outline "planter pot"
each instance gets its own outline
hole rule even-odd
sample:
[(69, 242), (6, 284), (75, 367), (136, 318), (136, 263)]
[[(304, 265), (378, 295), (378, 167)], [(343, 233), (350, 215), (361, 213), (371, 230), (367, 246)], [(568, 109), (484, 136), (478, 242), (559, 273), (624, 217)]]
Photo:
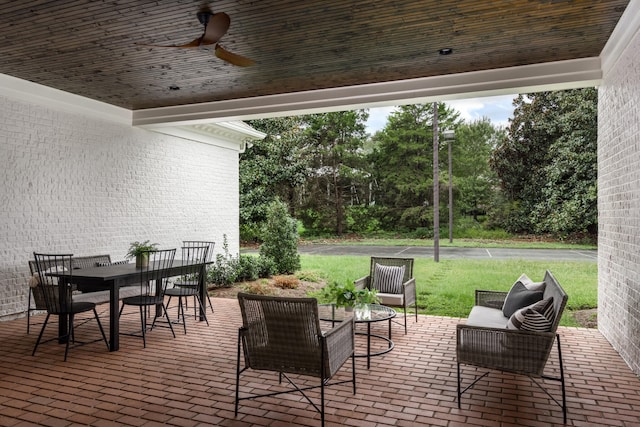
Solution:
[(148, 266), (149, 259), (148, 258), (148, 254), (144, 253), (146, 254), (141, 254), (136, 256), (136, 268), (147, 268)]

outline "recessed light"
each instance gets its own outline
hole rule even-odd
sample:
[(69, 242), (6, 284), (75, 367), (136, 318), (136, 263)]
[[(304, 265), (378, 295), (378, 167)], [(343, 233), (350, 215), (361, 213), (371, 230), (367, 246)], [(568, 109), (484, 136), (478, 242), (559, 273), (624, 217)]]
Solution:
[(442, 48), (438, 51), (440, 55), (448, 55), (452, 54), (453, 50), (452, 48)]
[(176, 85), (171, 85), (170, 87), (169, 85), (169, 90), (175, 91), (180, 90), (180, 87)]

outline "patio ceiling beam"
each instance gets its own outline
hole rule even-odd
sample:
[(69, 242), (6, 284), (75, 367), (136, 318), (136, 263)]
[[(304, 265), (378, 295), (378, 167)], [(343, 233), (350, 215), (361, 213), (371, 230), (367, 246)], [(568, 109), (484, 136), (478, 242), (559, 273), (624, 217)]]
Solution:
[(133, 126), (157, 127), (283, 116), (415, 103), (425, 103), (482, 96), (488, 96), (532, 92), (544, 90), (558, 90), (599, 85), (602, 77), (600, 57), (595, 57), (465, 73), (453, 74), (423, 78), (283, 94), (168, 107), (138, 110), (133, 112)]

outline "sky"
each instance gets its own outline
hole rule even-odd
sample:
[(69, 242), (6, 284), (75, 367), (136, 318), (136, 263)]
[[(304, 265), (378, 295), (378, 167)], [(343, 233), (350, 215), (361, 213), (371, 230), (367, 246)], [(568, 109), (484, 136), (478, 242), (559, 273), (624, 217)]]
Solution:
[[(468, 122), (481, 118), (484, 116), (488, 117), (494, 125), (508, 127), (508, 119), (512, 116), (513, 110), (512, 101), (518, 95), (503, 95), (497, 96), (465, 99), (463, 100), (445, 101), (446, 104), (460, 113), (460, 118)], [(367, 122), (367, 132), (372, 135), (377, 131), (382, 129), (386, 123), (387, 117), (396, 107), (376, 107), (374, 108), (369, 108), (369, 119)]]

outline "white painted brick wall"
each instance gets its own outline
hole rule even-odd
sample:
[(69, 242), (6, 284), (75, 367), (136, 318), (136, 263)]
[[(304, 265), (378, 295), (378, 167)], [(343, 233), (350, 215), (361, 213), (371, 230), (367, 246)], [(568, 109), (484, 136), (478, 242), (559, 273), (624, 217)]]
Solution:
[(640, 34), (636, 34), (635, 38), (618, 62), (606, 76), (599, 90), (598, 147), (599, 272), (598, 313), (599, 329), (621, 355), (635, 373), (640, 375)]
[(13, 317), (26, 311), (28, 264), (34, 251), (72, 253), (78, 256), (109, 253), (114, 260), (123, 259), (131, 241), (149, 239), (164, 248), (178, 248), (183, 240), (215, 240), (217, 253), (222, 249), (223, 234), (227, 235), (230, 251), (235, 254), (239, 251), (238, 178), (238, 151), (163, 135), (124, 125), (56, 111), (37, 105), (0, 98), (0, 319)]

